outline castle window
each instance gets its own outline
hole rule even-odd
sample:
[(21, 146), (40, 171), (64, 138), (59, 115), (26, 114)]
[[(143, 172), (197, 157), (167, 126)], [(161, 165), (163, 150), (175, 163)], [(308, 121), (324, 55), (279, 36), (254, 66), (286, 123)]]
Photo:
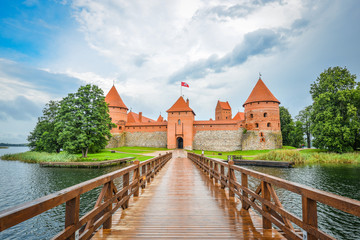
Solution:
[(225, 118), (228, 119), (228, 117)]
[(271, 127), (271, 123), (267, 123), (267, 127)]
[(259, 126), (259, 124), (257, 123), (255, 123), (255, 127), (258, 128)]
[(260, 141), (261, 142), (265, 142), (265, 138), (261, 138)]
[(178, 122), (178, 125), (181, 125), (181, 120), (179, 118)]
[(123, 127), (119, 126), (119, 130), (123, 129), (121, 128)]
[(263, 137), (263, 133), (261, 131), (260, 136)]
[(253, 114), (250, 114), (250, 118), (253, 118)]
[(265, 111), (264, 116), (265, 117), (267, 117), (267, 113)]

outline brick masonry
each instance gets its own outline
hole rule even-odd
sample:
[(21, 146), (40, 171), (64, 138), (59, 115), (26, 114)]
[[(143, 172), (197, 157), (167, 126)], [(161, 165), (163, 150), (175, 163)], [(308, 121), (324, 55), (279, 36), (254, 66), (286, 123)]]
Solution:
[(213, 131), (215, 130), (207, 131), (200, 131), (196, 132), (193, 143), (193, 149), (199, 150), (222, 151), (230, 151), (241, 150), (241, 141), (243, 132), (243, 128), (238, 130), (221, 130)]

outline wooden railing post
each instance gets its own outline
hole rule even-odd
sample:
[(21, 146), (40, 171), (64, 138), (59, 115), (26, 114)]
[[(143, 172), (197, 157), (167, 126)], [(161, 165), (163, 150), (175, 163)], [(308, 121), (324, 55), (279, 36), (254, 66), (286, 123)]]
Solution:
[(213, 174), (212, 176), (213, 170), (213, 164), (214, 166), (213, 161), (209, 160), (209, 175), (210, 179), (213, 179)]
[[(262, 198), (264, 198), (264, 199), (269, 201), (271, 200), (270, 196), (271, 198), (270, 192), (266, 185), (268, 184), (264, 181), (261, 181)], [(263, 222), (263, 229), (270, 229), (272, 228), (272, 224), (270, 220), (263, 216), (262, 218)], [(263, 202), (262, 204), (262, 210), (266, 212), (270, 212), (270, 210)]]
[[(316, 228), (318, 227), (317, 218), (317, 203), (316, 201), (306, 197), (302, 196), (302, 210), (303, 222), (312, 226)], [(315, 236), (308, 233), (307, 238), (309, 240), (313, 240), (317, 239)]]
[[(248, 177), (245, 173), (241, 173), (241, 184), (244, 188), (248, 188)], [(248, 205), (244, 199), (242, 201), (242, 208), (244, 209), (248, 209), (247, 206)], [(242, 194), (243, 198), (248, 198), (248, 194), (243, 190), (242, 189)]]
[(222, 164), (220, 167), (220, 173), (221, 175), (220, 180), (221, 178), (220, 185), (221, 189), (224, 189), (225, 188), (225, 184), (222, 182), (225, 181), (224, 174), (225, 176), (225, 168)]
[(155, 178), (154, 177), (155, 174), (153, 174), (155, 166), (155, 161), (152, 161), (151, 164), (151, 168), (150, 166), (151, 170), (152, 174), (151, 172), (151, 178)]
[(235, 194), (233, 190), (231, 190), (235, 187), (234, 184), (230, 181), (236, 181), (234, 170), (230, 167), (233, 165), (234, 165), (234, 161), (232, 160), (231, 159), (228, 163), (228, 180), (229, 192), (229, 196), (230, 198), (234, 198), (235, 196)]
[[(106, 183), (107, 187), (106, 193), (104, 198), (104, 202), (105, 202), (112, 198), (112, 192), (113, 194), (112, 186), (111, 182), (107, 182), (109, 183)], [(103, 227), (103, 229), (111, 229), (112, 225), (112, 215), (110, 215), (108, 219), (104, 222)], [(110, 203), (108, 207), (104, 210), (104, 213), (111, 212), (112, 208), (112, 203)]]
[[(151, 163), (147, 163), (149, 164), (146, 164), (146, 171), (147, 175), (150, 174), (151, 174)], [(148, 176), (147, 177), (147, 182), (150, 183), (151, 179), (150, 175)]]
[[(128, 186), (129, 186), (129, 173), (125, 173), (123, 176), (123, 184), (122, 182), (123, 188), (124, 188)], [(122, 206), (123, 210), (124, 209), (128, 208), (128, 204), (129, 200), (127, 200), (127, 202), (126, 200)], [(128, 195), (128, 189), (127, 192), (126, 190), (122, 196), (122, 198), (127, 197)]]
[[(215, 177), (219, 177), (219, 174), (218, 163), (214, 163), (214, 174), (217, 176)], [(219, 179), (215, 178), (215, 184), (217, 185), (219, 181), (217, 180)]]
[[(79, 219), (80, 198), (80, 196), (79, 195), (74, 198), (66, 202), (65, 217), (65, 228), (66, 228), (72, 225), (76, 225), (78, 223)], [(73, 233), (70, 237), (66, 238), (70, 240), (75, 240), (75, 233)]]
[(139, 195), (140, 179), (140, 171), (139, 166), (140, 162), (141, 161), (138, 160), (134, 161), (134, 165), (135, 163), (137, 166), (138, 167), (134, 170), (133, 177), (133, 181), (137, 180), (138, 181), (135, 187), (136, 189), (134, 193), (134, 197), (138, 197)]
[(141, 168), (141, 173), (142, 183), (141, 187), (144, 188), (146, 187), (146, 165), (143, 165)]

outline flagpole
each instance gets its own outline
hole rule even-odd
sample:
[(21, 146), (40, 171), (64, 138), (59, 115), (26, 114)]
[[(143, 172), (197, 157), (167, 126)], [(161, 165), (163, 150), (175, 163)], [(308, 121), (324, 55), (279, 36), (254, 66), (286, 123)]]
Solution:
[(180, 88), (181, 88), (181, 97), (182, 95), (182, 84)]

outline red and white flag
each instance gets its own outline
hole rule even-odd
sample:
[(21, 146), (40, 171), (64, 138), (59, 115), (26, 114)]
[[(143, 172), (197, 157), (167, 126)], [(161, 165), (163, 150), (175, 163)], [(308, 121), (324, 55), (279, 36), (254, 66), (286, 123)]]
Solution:
[(181, 86), (184, 87), (190, 88), (189, 87), (189, 85), (185, 82), (181, 82)]

